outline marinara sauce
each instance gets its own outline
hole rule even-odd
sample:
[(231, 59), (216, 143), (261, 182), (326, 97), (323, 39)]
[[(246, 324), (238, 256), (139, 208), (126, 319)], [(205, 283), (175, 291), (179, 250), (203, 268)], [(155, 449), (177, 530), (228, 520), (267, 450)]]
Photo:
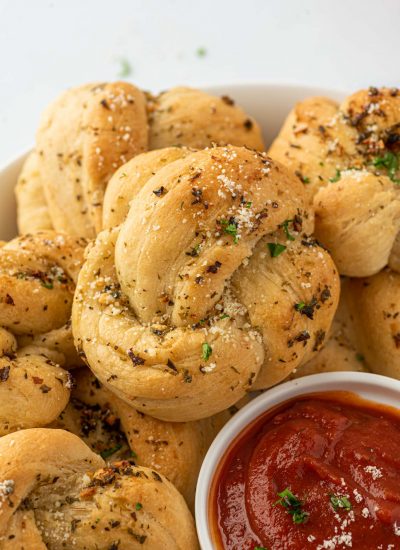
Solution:
[(264, 414), (238, 436), (224, 456), (213, 482), (210, 498), (210, 523), (213, 527), (216, 547), (232, 550), (252, 550), (260, 548), (271, 550), (330, 550), (351, 548), (355, 550), (400, 550), (400, 417), (396, 410), (365, 401), (354, 394), (346, 392), (327, 392), (296, 398)]

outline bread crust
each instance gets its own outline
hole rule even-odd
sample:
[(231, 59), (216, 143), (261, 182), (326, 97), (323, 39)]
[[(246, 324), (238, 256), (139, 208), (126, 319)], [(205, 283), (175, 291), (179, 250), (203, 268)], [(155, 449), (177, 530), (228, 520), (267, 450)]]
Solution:
[(307, 99), (297, 104), (286, 120), (279, 135), (270, 148), (271, 156), (284, 163), (295, 172), (304, 185), (315, 208), (315, 235), (330, 251), (341, 274), (356, 277), (371, 276), (387, 265), (400, 228), (400, 190), (394, 162), (399, 149), (400, 105), (400, 94), (397, 89), (371, 88), (351, 95), (340, 105), (326, 98), (318, 97)]
[[(130, 202), (129, 212), (122, 225), (102, 232), (89, 252), (80, 276), (73, 308), (73, 326), (77, 346), (82, 350), (91, 369), (106, 387), (137, 409), (163, 420), (188, 421), (210, 416), (232, 405), (253, 387), (267, 387), (282, 380), (300, 363), (307, 360), (322, 344), (336, 308), (339, 291), (338, 275), (328, 254), (306, 235), (312, 230), (312, 219), (307, 210), (302, 186), (282, 165), (272, 162), (263, 154), (236, 147), (217, 147), (191, 153), (165, 165), (143, 184)], [(296, 302), (313, 302), (316, 312), (308, 317), (295, 309)], [(284, 242), (285, 253), (271, 258), (268, 245)], [(224, 220), (232, 220), (227, 232)]]
[(32, 545), (27, 548), (46, 548), (57, 550), (67, 547), (82, 550), (96, 546), (100, 550), (107, 550), (115, 545), (122, 550), (135, 549), (156, 549), (171, 548), (171, 550), (198, 549), (198, 544), (193, 520), (183, 498), (176, 489), (165, 477), (153, 470), (132, 465), (126, 460), (106, 467), (100, 456), (94, 453), (76, 436), (63, 430), (36, 428), (5, 436), (0, 441), (0, 540), (23, 540)]

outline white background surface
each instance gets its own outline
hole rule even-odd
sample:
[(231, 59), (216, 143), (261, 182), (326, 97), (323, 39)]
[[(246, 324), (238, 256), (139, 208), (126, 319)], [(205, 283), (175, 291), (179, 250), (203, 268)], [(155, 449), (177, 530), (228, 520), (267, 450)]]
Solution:
[[(256, 0), (0, 0), (0, 167), (32, 145), (39, 114), (47, 103), (65, 88), (88, 81), (117, 79), (121, 68), (121, 59), (127, 59), (132, 67), (132, 73), (128, 78), (143, 87), (156, 90), (179, 84), (200, 85), (256, 81), (306, 83), (348, 90), (370, 85), (400, 85), (399, 52), (400, 0)], [(206, 48), (206, 55), (200, 58), (196, 53), (199, 48)]]

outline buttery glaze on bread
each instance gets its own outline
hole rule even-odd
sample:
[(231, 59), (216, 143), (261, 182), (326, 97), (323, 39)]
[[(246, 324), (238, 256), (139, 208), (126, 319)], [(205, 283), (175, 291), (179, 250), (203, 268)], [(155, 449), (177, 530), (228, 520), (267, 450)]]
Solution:
[[(35, 228), (35, 223), (27, 217), (32, 213), (43, 213), (50, 218), (52, 227), (78, 236), (93, 237), (101, 229), (102, 209), (104, 193), (112, 174), (122, 165), (138, 154), (147, 150), (169, 146), (184, 145), (203, 148), (215, 143), (241, 145), (263, 150), (264, 146), (260, 130), (256, 122), (250, 117), (228, 97), (218, 98), (197, 90), (188, 88), (175, 88), (156, 96), (146, 95), (133, 85), (124, 82), (89, 84), (72, 89), (61, 95), (44, 113), (37, 135), (37, 153), (30, 157), (17, 190), (20, 227)], [(48, 212), (43, 206), (43, 194), (48, 207)], [(47, 227), (48, 219), (38, 224)]]
[(182, 496), (166, 478), (154, 470), (133, 465), (125, 460), (106, 466), (100, 456), (94, 453), (76, 436), (66, 431), (39, 428), (26, 430), (0, 438), (0, 549), (5, 550), (20, 548), (40, 550), (60, 550), (64, 548), (75, 548), (79, 550), (108, 550), (112, 549), (125, 550), (197, 550), (198, 544), (193, 519)]
[[(220, 147), (191, 153), (164, 166), (143, 184), (131, 201), (128, 215), (121, 226), (101, 232), (89, 253), (79, 278), (73, 309), (73, 326), (76, 343), (94, 374), (112, 391), (139, 410), (163, 420), (186, 421), (206, 417), (228, 408), (254, 387), (267, 387), (285, 378), (292, 370), (312, 356), (322, 345), (337, 305), (339, 290), (338, 276), (330, 257), (309, 235), (312, 227), (302, 185), (283, 166), (268, 159), (265, 154), (238, 147)], [(279, 255), (275, 252), (283, 246), (284, 251)]]
[(232, 415), (227, 411), (213, 417), (194, 422), (179, 423), (163, 422), (135, 410), (102, 386), (88, 369), (81, 369), (78, 373), (74, 372), (76, 387), (72, 392), (70, 402), (53, 426), (65, 429), (76, 434), (94, 451), (100, 454), (104, 459), (113, 461), (132, 457), (137, 465), (154, 469), (168, 478), (185, 498), (190, 508), (194, 509), (194, 498), (197, 479), (201, 464), (210, 444), (221, 427)]
[(397, 89), (372, 88), (352, 94), (340, 105), (328, 99), (319, 97), (311, 98), (299, 103), (289, 115), (279, 135), (271, 147), (270, 154), (293, 170), (304, 184), (315, 207), (315, 235), (330, 251), (341, 274), (358, 277), (373, 275), (387, 265), (397, 235), (400, 229), (400, 189), (398, 183), (397, 157), (400, 141), (400, 93)]

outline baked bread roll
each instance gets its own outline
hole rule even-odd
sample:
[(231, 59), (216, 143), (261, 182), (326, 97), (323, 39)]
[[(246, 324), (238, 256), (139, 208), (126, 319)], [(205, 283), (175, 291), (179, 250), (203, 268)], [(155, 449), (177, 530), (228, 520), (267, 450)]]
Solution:
[(238, 147), (217, 147), (191, 153), (165, 165), (144, 183), (132, 198), (128, 214), (122, 225), (99, 233), (80, 274), (73, 309), (73, 330), (76, 342), (91, 369), (107, 388), (139, 410), (162, 420), (187, 421), (211, 416), (237, 402), (248, 390), (268, 387), (282, 380), (296, 367), (310, 358), (322, 345), (337, 305), (340, 279), (328, 254), (310, 236), (312, 222), (301, 183), (280, 164), (270, 161), (265, 154)]
[(44, 113), (37, 135), (37, 153), (31, 158), (22, 175), (17, 194), (21, 229), (35, 223), (27, 219), (31, 212), (44, 211), (42, 199), (44, 193), (51, 222), (50, 227), (47, 220), (38, 224), (71, 234), (91, 238), (101, 229), (103, 199), (105, 190), (112, 175), (119, 167), (141, 152), (167, 146), (184, 145), (203, 148), (215, 143), (222, 144), (230, 143), (263, 150), (264, 146), (260, 130), (256, 122), (228, 97), (218, 98), (201, 91), (188, 88), (175, 88), (156, 96), (146, 95), (133, 85), (123, 82), (98, 84), (89, 84), (72, 89), (61, 95)]
[(77, 277), (83, 258), (84, 242), (68, 236), (48, 231), (16, 238), (0, 248), (0, 434), (11, 432), (23, 428), (47, 425), (55, 419), (65, 407), (69, 398), (71, 383), (68, 373), (58, 366), (72, 366), (80, 361), (74, 350), (70, 325), (71, 305)]
[(194, 510), (194, 498), (198, 474), (203, 460), (210, 444), (221, 427), (232, 415), (227, 411), (213, 417), (195, 422), (179, 423), (164, 422), (151, 417), (137, 411), (103, 387), (88, 369), (81, 369), (73, 374), (77, 387), (72, 391), (71, 400), (56, 422), (51, 426), (68, 430), (79, 436), (93, 451), (98, 453), (107, 461), (112, 461), (130, 458), (138, 465), (155, 469), (169, 479), (184, 497), (190, 508)]
[(343, 292), (348, 305), (353, 324), (356, 344), (371, 370), (376, 373), (400, 379), (400, 274), (387, 268), (372, 277), (363, 279), (351, 279), (344, 288)]
[(53, 227), (44, 193), (42, 182), (38, 166), (39, 162), (37, 153), (34, 151), (28, 155), (24, 164), (16, 185), (15, 190), (17, 205), (17, 220), (18, 230), (20, 234), (33, 233), (42, 230), (52, 229)]
[(57, 550), (63, 548), (110, 550), (146, 549), (197, 550), (198, 544), (193, 520), (183, 498), (172, 484), (163, 476), (151, 469), (134, 466), (125, 460), (106, 467), (100, 456), (92, 452), (78, 437), (65, 431), (39, 428), (26, 430), (0, 438), (0, 546), (2, 550), (8, 550), (17, 548)]
[(52, 422), (64, 408), (69, 400), (71, 381), (69, 374), (46, 356), (39, 353), (31, 353), (25, 348), (18, 349), (16, 339), (11, 333), (0, 327), (0, 436), (9, 433), (25, 428), (44, 426)]
[(79, 236), (92, 237), (101, 229), (101, 212), (104, 192), (108, 181), (117, 168), (135, 155), (146, 150), (148, 146), (148, 134), (145, 95), (134, 86), (125, 82), (99, 84), (88, 84), (69, 90), (61, 95), (44, 113), (37, 133), (36, 148), (38, 153), (40, 177), (42, 181), (52, 223), (55, 229)]
[(174, 146), (183, 146), (202, 149), (213, 144), (224, 145), (228, 144), (247, 147), (261, 151), (265, 149), (260, 128), (254, 119), (247, 114), (228, 96), (216, 97), (199, 90), (187, 87), (175, 87), (156, 96), (148, 96), (149, 128), (149, 146), (151, 150)]
[(400, 228), (400, 195), (398, 165), (400, 110), (400, 94), (397, 89), (372, 88), (354, 93), (340, 105), (328, 99), (319, 97), (311, 98), (297, 104), (288, 117), (270, 150), (271, 156), (290, 167), (303, 183), (315, 208), (315, 235), (330, 251), (340, 273), (355, 277), (371, 276), (381, 270), (388, 262), (395, 240)]

